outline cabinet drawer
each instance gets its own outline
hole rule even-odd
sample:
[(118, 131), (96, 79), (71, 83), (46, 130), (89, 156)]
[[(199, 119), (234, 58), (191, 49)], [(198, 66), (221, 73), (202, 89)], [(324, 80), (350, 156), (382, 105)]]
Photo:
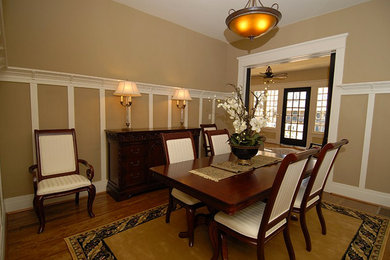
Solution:
[(127, 159), (132, 158), (141, 158), (146, 156), (148, 151), (148, 145), (146, 144), (128, 144), (130, 145), (125, 145), (122, 147), (122, 151), (121, 155), (122, 157), (126, 157)]
[(124, 175), (124, 179), (125, 187), (129, 187), (140, 184), (144, 183), (146, 181), (145, 168), (143, 167), (130, 167), (125, 171)]

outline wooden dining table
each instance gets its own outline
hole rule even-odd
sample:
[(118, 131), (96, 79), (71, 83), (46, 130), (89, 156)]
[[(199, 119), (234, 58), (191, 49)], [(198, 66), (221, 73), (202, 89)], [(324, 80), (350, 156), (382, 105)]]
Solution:
[[(209, 166), (212, 164), (235, 160), (237, 158), (232, 154), (222, 154), (222, 155), (200, 158), (193, 160), (149, 168), (153, 177), (170, 187), (178, 189), (205, 203), (211, 211), (222, 211), (231, 215), (240, 210), (256, 202), (266, 198), (271, 189), (280, 164), (278, 163), (262, 167), (235, 175), (217, 182), (189, 172), (192, 170)], [(259, 152), (259, 154), (267, 156), (282, 158), (283, 156), (268, 152)], [(309, 175), (314, 166), (314, 161), (312, 160), (308, 164), (306, 175)]]

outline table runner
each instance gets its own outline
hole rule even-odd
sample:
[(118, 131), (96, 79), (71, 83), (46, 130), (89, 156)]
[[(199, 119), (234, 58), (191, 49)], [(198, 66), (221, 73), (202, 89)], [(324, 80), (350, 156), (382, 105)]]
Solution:
[(193, 170), (189, 171), (192, 173), (200, 176), (207, 179), (217, 182), (223, 179), (231, 177), (235, 175), (265, 166), (277, 163), (283, 159), (261, 155), (257, 155), (251, 159), (252, 164), (249, 166), (238, 165), (236, 161), (228, 161), (220, 163), (211, 164), (211, 166), (206, 167)]

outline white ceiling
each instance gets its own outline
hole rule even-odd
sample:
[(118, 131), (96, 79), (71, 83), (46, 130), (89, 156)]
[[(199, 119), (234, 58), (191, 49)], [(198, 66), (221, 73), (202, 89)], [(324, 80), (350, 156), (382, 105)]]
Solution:
[[(230, 9), (238, 10), (243, 8), (248, 0), (112, 0), (144, 12), (161, 18), (216, 39), (226, 42), (230, 42), (241, 39), (228, 30), (225, 24), (225, 20)], [(370, 0), (300, 0), (296, 1), (288, 0), (262, 0), (263, 6), (270, 6), (276, 2), (279, 4), (279, 10), (282, 14), (282, 19), (278, 26), (280, 27), (313, 17), (338, 10), (369, 1)]]

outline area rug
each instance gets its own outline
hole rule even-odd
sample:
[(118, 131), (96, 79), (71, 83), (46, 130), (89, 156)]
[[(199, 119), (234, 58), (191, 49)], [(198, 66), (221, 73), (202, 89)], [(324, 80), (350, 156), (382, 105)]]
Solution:
[[(170, 225), (165, 223), (166, 204), (94, 229), (65, 238), (67, 244), (73, 259), (210, 259), (212, 251), (208, 236), (207, 227), (203, 225), (196, 228), (194, 248), (188, 247), (188, 240), (178, 238), (178, 232), (185, 230), (186, 224), (184, 208), (172, 213)], [(304, 240), (298, 221), (290, 221), (290, 233), (297, 259), (382, 259), (385, 247), (389, 234), (389, 219), (372, 215), (325, 202), (322, 206), (327, 225), (327, 235), (322, 235), (320, 225), (315, 210), (309, 210), (307, 217), (309, 230), (312, 240), (312, 252), (306, 252)], [(236, 240), (228, 238), (229, 259), (256, 259), (256, 248)], [(265, 245), (266, 259), (288, 259), (288, 254), (284, 244), (283, 235), (279, 234)]]

